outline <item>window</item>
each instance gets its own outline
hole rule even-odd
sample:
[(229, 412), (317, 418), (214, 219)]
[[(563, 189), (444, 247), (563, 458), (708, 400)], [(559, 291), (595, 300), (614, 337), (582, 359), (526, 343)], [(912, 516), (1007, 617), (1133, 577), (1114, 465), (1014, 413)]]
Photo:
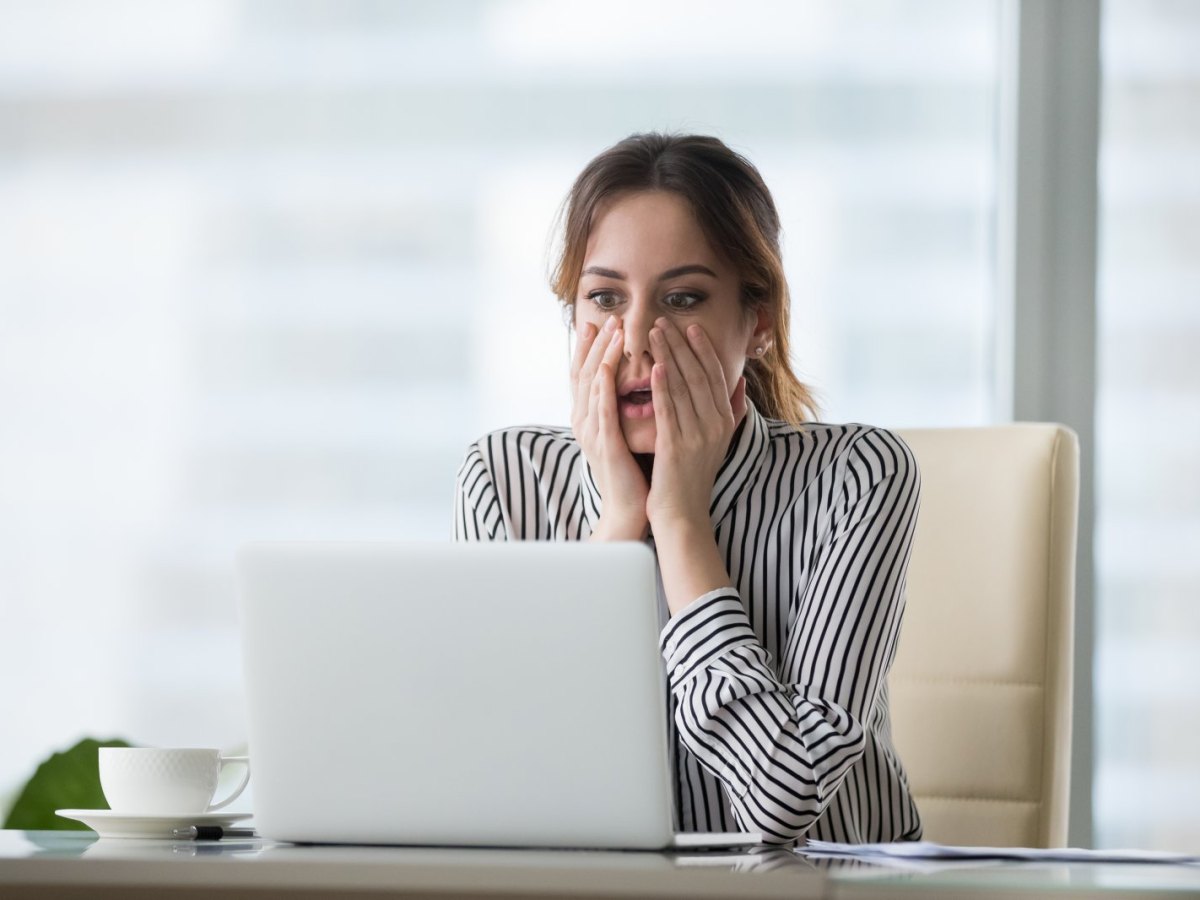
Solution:
[(997, 18), (996, 1), (742, 3), (732, 18), (725, 3), (606, 3), (604, 17), (552, 0), (497, 2), (56, 2), (0, 3), (0, 322), (0, 586), (8, 644), (2, 661), (9, 684), (0, 789), (18, 784), (44, 755), (86, 733), (149, 744), (238, 746), (245, 740), (231, 565), (236, 546), (251, 538), (448, 538), (454, 475), (466, 444), (486, 429), (520, 421), (568, 421), (566, 332), (546, 279), (549, 227), (574, 175), (591, 156), (626, 133), (654, 128), (715, 133), (759, 164), (783, 214), (799, 372), (815, 386), (828, 418), (896, 425), (987, 423), (993, 416), (990, 356)]
[(1200, 777), (1196, 765), (1195, 736), (1200, 730), (1200, 709), (1196, 702), (1196, 660), (1200, 652), (1200, 562), (1200, 487), (1195, 461), (1200, 455), (1200, 288), (1200, 70), (1195, 51), (1200, 44), (1200, 7), (1193, 3), (1104, 0), (1102, 29), (1103, 76), (1098, 297), (1096, 708), (1095, 824), (1097, 845), (1184, 849), (1200, 845)]

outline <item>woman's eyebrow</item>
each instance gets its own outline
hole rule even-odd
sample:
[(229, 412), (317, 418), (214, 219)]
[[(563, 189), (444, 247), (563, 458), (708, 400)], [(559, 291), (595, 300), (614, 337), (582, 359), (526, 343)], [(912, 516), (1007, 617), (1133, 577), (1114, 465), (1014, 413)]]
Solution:
[(582, 275), (593, 275), (620, 280), (625, 280), (626, 276), (618, 271), (597, 266), (590, 266), (582, 270)]
[[(709, 268), (700, 264), (689, 264), (670, 269), (659, 275), (657, 280), (662, 281), (688, 274), (704, 274), (716, 278), (716, 274)], [(614, 270), (598, 266), (590, 266), (582, 270), (582, 275), (593, 275), (620, 280), (626, 280), (625, 274)]]
[(712, 270), (705, 266), (700, 264), (688, 264), (671, 269), (664, 272), (657, 278), (660, 281), (666, 280), (688, 274), (704, 274), (716, 278), (716, 274)]

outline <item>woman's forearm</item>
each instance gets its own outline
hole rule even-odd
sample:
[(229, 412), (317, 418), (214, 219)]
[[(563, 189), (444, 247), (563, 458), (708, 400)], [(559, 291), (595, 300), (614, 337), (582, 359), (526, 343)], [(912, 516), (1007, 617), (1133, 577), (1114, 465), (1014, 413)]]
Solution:
[(668, 606), (674, 616), (699, 597), (714, 590), (733, 585), (717, 546), (711, 525), (707, 519), (703, 522), (684, 522), (654, 531), (655, 544)]

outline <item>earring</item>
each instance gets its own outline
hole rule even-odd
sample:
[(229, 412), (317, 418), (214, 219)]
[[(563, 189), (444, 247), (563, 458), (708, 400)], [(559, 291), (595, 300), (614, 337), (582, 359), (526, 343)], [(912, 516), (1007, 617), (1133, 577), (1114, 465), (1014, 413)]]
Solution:
[(760, 357), (762, 356), (765, 351), (765, 347), (760, 345), (754, 349), (754, 355)]

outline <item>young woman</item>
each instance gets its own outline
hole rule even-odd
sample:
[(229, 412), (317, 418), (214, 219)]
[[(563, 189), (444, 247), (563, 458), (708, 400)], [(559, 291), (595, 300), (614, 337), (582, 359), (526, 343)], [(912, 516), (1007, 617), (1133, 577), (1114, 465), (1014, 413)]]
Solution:
[(601, 153), (579, 174), (566, 203), (563, 248), (551, 287), (570, 312), (579, 339), (570, 370), (573, 399), (572, 428), (520, 427), (490, 433), (470, 448), (458, 476), (455, 537), (462, 540), (648, 540), (657, 555), (662, 585), (662, 649), (669, 678), (678, 826), (683, 831), (759, 830), (770, 842), (786, 843), (802, 837), (857, 842), (916, 839), (922, 830), (901, 763), (891, 742), (886, 678), (896, 649), (904, 603), (905, 575), (918, 506), (919, 471), (909, 450), (895, 435), (874, 427), (812, 423), (812, 398), (790, 369), (788, 299), (779, 246), (779, 219), (769, 192), (753, 165), (712, 137), (638, 134)]

